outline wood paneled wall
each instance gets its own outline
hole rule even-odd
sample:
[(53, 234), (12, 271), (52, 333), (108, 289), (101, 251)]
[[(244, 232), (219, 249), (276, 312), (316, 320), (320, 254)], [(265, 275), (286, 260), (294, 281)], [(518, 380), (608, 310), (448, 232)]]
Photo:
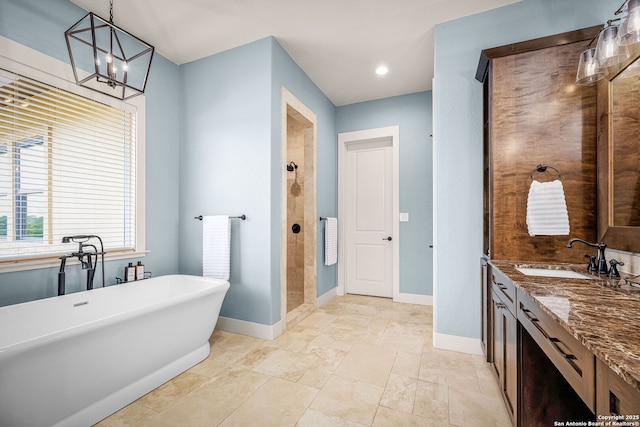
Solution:
[[(491, 59), (488, 127), (491, 193), (490, 240), (490, 258), (497, 259), (531, 261), (584, 262), (584, 255), (593, 252), (591, 248), (575, 246), (572, 250), (565, 247), (570, 237), (577, 237), (593, 242), (596, 238), (596, 86), (575, 86), (578, 57), (588, 42), (580, 41)], [(529, 236), (526, 223), (527, 196), (531, 182), (530, 173), (541, 163), (555, 167), (561, 172), (569, 216), (570, 236)], [(534, 173), (534, 178), (540, 181), (555, 180), (555, 171), (549, 169), (546, 173)]]

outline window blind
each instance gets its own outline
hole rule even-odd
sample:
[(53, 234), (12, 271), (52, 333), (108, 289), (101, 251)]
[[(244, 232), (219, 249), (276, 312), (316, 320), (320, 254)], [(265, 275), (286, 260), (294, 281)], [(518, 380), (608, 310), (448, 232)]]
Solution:
[(64, 236), (93, 234), (101, 237), (107, 252), (135, 250), (136, 169), (136, 116), (134, 112), (107, 105), (20, 75), (0, 69), (0, 261), (56, 256), (77, 249), (71, 244), (60, 243)]

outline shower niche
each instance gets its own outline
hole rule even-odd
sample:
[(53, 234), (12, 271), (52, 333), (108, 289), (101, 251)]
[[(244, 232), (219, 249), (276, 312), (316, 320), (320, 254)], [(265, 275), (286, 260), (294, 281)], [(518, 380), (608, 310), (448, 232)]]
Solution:
[(315, 148), (316, 128), (315, 115), (283, 88), (283, 123), (282, 158), (284, 163), (282, 167), (283, 180), (282, 192), (283, 196), (282, 213), (282, 291), (281, 296), (283, 329), (298, 322), (315, 310), (317, 301), (316, 242), (317, 219), (316, 215), (315, 160), (316, 152)]

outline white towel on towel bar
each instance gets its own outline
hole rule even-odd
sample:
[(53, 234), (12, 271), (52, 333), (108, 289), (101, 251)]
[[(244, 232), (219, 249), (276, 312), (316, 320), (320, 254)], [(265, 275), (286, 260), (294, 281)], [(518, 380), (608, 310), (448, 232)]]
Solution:
[(325, 221), (325, 265), (329, 266), (337, 263), (337, 219), (332, 217), (328, 217)]
[(229, 216), (203, 216), (203, 276), (229, 280), (230, 274), (230, 243), (231, 229)]
[(542, 235), (569, 235), (570, 230), (567, 207), (562, 183), (559, 179), (551, 182), (539, 182), (534, 180), (531, 184), (528, 196), (526, 220), (528, 231), (531, 236)]

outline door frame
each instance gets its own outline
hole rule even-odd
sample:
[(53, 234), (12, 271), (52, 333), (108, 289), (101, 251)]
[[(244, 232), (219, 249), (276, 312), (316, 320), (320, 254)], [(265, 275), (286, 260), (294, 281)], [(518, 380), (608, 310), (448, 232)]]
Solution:
[(346, 249), (348, 237), (345, 231), (345, 225), (346, 215), (344, 211), (345, 207), (346, 181), (348, 164), (347, 159), (347, 149), (350, 144), (382, 139), (391, 139), (392, 165), (392, 231), (393, 235), (392, 246), (392, 269), (393, 301), (399, 297), (399, 245), (400, 239), (399, 228), (399, 125), (393, 126), (338, 133), (338, 256), (338, 274), (337, 295), (344, 295), (348, 289), (346, 287)]

